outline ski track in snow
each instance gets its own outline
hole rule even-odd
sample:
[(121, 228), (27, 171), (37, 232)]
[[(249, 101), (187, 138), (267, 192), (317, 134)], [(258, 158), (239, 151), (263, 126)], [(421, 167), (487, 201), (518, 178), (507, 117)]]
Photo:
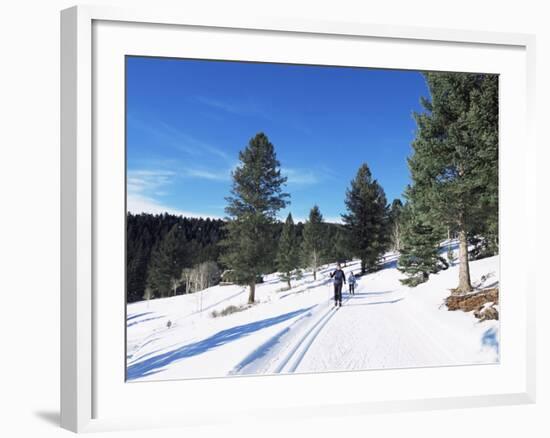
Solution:
[[(499, 336), (498, 321), (478, 322), (470, 313), (448, 311), (440, 305), (457, 278), (457, 265), (430, 277), (428, 282), (412, 289), (399, 284), (400, 275), (395, 266), (396, 255), (386, 257), (384, 269), (358, 278), (355, 295), (344, 293), (343, 307), (335, 309), (332, 300), (332, 285), (327, 276), (334, 266), (326, 266), (319, 270), (317, 281), (308, 274), (290, 290), (284, 290), (275, 273), (265, 277), (265, 282), (257, 286), (257, 304), (246, 310), (223, 317), (213, 318), (205, 311), (222, 309), (229, 305), (244, 305), (247, 289), (239, 286), (216, 286), (196, 294), (128, 305), (128, 362), (130, 380), (162, 380), (229, 375), (293, 373), (494, 363), (498, 362)], [(471, 263), (472, 280), (476, 281), (489, 273), (498, 280), (498, 256)], [(358, 272), (360, 264), (355, 260), (343, 270)], [(200, 293), (204, 304), (202, 309), (197, 306)], [(165, 325), (169, 319), (174, 325), (169, 328)]]

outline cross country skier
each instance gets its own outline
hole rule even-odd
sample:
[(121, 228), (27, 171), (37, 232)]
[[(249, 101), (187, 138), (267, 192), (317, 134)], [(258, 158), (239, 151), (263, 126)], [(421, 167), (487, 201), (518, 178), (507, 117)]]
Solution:
[(355, 290), (356, 278), (352, 271), (348, 277), (349, 292), (352, 296), (353, 295), (355, 294)]
[(335, 306), (342, 306), (342, 290), (343, 282), (345, 285), (346, 280), (344, 271), (340, 268), (340, 263), (337, 263), (335, 271), (330, 274), (330, 277), (333, 278), (334, 288), (334, 296)]

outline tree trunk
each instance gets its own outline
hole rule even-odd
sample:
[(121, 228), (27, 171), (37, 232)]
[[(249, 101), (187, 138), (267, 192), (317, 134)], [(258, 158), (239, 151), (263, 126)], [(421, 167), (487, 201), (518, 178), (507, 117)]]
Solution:
[(454, 256), (452, 247), (451, 236), (450, 227), (448, 227), (447, 230), (447, 238), (448, 242), (447, 249), (447, 254), (449, 266), (452, 266), (453, 264)]
[(401, 250), (401, 245), (400, 232), (400, 228), (399, 224), (396, 228), (397, 236), (397, 246), (396, 250), (399, 251)]
[(290, 280), (291, 274), (289, 273), (286, 274), (288, 275), (287, 278), (288, 289), (291, 289), (291, 278)]
[(361, 259), (361, 273), (362, 275), (365, 274), (366, 270), (366, 261), (363, 259)]
[(458, 233), (459, 241), (459, 284), (457, 288), (457, 292), (467, 293), (473, 290), (471, 284), (469, 267), (468, 254), (468, 248), (467, 235), (466, 231), (462, 228)]
[(313, 252), (313, 277), (314, 281), (316, 280), (317, 262), (317, 254), (315, 249)]
[(399, 227), (396, 223), (393, 228), (393, 249), (394, 251), (398, 251), (401, 249), (400, 240), (400, 232)]
[(249, 284), (250, 291), (249, 294), (248, 302), (249, 304), (253, 304), (255, 300), (255, 282), (253, 282)]

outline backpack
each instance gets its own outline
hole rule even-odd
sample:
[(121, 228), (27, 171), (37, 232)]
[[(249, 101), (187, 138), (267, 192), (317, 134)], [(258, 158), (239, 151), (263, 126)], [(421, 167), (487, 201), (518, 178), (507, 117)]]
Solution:
[(340, 269), (335, 271), (333, 277), (335, 282), (343, 282), (345, 277), (345, 276), (344, 272)]

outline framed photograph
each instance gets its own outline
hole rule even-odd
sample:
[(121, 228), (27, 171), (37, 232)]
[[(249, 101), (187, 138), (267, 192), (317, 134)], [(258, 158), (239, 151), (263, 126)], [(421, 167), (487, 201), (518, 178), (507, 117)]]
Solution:
[(62, 192), (61, 426), (76, 432), (232, 422), (247, 419), (298, 418), (315, 416), (528, 403), (535, 402), (534, 299), (535, 272), (523, 255), (535, 248), (535, 217), (530, 211), (535, 191), (535, 144), (533, 140), (534, 37), (526, 35), (271, 18), (198, 16), (190, 12), (141, 11), (81, 6), (61, 11)]

